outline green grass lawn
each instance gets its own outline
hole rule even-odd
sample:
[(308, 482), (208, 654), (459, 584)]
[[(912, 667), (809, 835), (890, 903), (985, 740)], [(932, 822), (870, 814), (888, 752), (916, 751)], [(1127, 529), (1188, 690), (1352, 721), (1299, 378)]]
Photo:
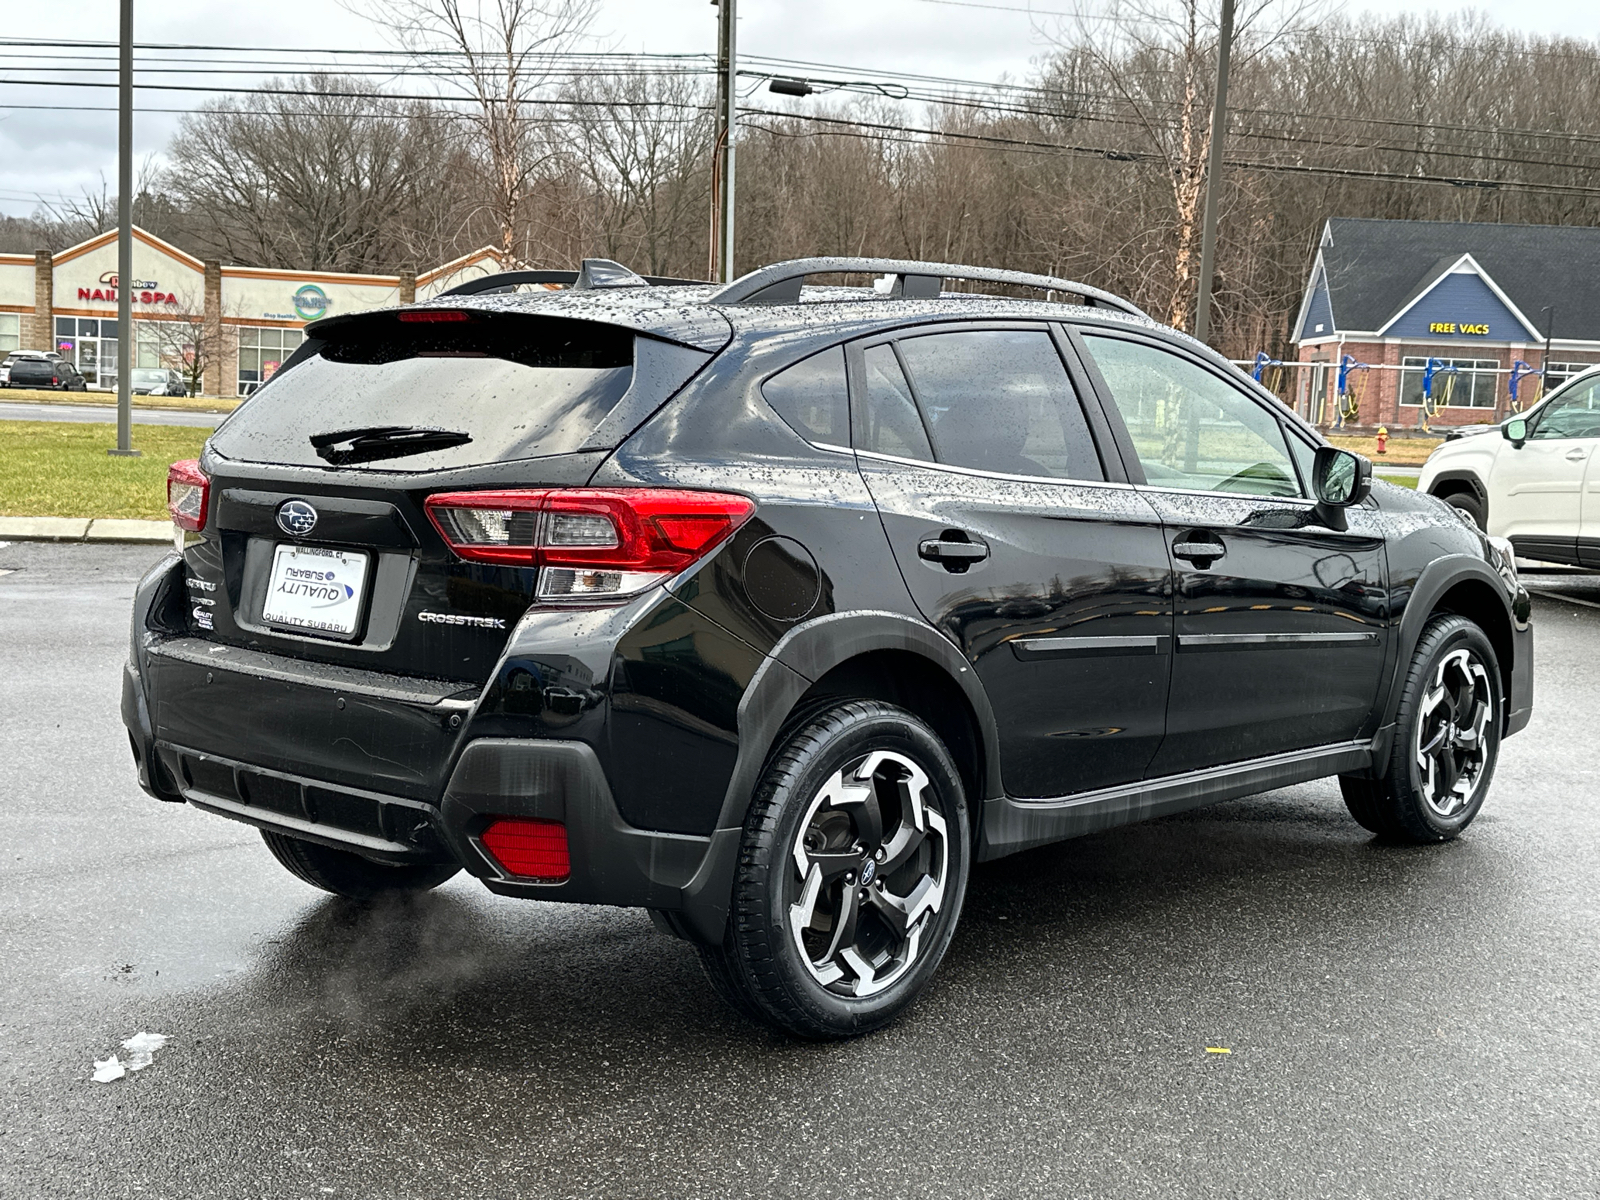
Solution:
[(144, 453), (139, 459), (107, 456), (106, 449), (116, 445), (116, 425), (51, 422), (0, 421), (0, 515), (163, 519), (166, 515), (164, 482), (171, 462), (198, 456), (210, 430), (204, 428), (134, 425), (132, 445)]
[(1375, 476), (1395, 485), (1415, 490), (1418, 483), (1418, 476), (1405, 476), (1387, 475), (1374, 471)]

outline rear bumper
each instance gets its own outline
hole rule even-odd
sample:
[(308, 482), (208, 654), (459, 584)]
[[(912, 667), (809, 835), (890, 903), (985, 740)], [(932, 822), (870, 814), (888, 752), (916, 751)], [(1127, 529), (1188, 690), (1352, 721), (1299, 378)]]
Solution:
[[(147, 762), (172, 793), (159, 798), (180, 799), (214, 814), (390, 863), (455, 862), (482, 880), (491, 891), (509, 896), (678, 911), (684, 907), (683, 895), (706, 859), (712, 838), (639, 830), (622, 821), (594, 751), (580, 742), (480, 739), (467, 746), (438, 805), (270, 769), (157, 740), (152, 754), (141, 755), (141, 783)], [(560, 821), (566, 828), (573, 873), (564, 882), (550, 883), (520, 878), (505, 871), (483, 846), (480, 835), (500, 816)]]
[[(641, 829), (623, 819), (601, 763), (588, 743), (565, 739), (472, 736), (472, 717), (479, 691), (457, 685), (350, 671), (162, 632), (161, 610), (175, 578), (169, 566), (147, 576), (136, 596), (130, 660), (123, 670), (121, 709), (144, 790), (159, 800), (189, 803), (211, 813), (392, 863), (454, 861), (502, 895), (680, 911), (708, 902), (707, 924), (719, 924), (723, 909), (699, 877), (715, 840), (726, 858), (726, 839)], [(567, 830), (572, 873), (564, 882), (548, 883), (512, 876), (485, 851), (480, 835), (496, 816), (560, 820)]]

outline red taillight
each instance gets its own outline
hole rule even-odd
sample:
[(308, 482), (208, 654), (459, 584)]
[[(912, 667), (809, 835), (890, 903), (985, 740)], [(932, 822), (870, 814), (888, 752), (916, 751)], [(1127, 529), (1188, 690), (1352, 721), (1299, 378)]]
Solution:
[(652, 488), (618, 488), (443, 493), (428, 497), (425, 509), (455, 554), (470, 561), (542, 567), (538, 594), (545, 599), (618, 597), (635, 594), (684, 570), (720, 544), (754, 512), (754, 503), (746, 497), (728, 494)]
[(570, 862), (566, 828), (561, 822), (527, 819), (500, 819), (493, 822), (481, 836), (482, 843), (496, 862), (512, 875), (548, 882), (562, 881), (570, 877)]
[(197, 532), (205, 525), (209, 496), (209, 478), (201, 469), (197, 460), (181, 460), (170, 465), (167, 481), (167, 505), (173, 523), (183, 530)]
[(435, 494), (426, 500), (426, 511), (440, 533), (458, 556), (469, 561), (522, 566), (535, 565), (540, 514), (548, 492), (544, 490), (522, 490)]
[(471, 314), (461, 310), (437, 309), (400, 310), (397, 315), (399, 321), (407, 323), (424, 323), (463, 322), (471, 320)]

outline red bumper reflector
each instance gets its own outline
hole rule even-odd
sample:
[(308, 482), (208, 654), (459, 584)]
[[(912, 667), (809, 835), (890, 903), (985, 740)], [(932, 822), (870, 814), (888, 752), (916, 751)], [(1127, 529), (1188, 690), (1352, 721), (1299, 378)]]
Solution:
[(489, 826), (481, 836), (482, 843), (499, 865), (512, 875), (547, 882), (563, 881), (571, 875), (566, 827), (561, 822), (523, 819), (499, 819)]

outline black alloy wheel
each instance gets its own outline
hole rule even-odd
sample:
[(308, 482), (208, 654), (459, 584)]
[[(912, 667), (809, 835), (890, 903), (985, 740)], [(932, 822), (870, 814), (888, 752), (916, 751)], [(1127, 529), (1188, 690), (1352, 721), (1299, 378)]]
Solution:
[(460, 868), (455, 863), (390, 865), (373, 861), (353, 852), (333, 848), (269, 830), (263, 829), (261, 835), (268, 848), (281, 865), (308, 884), (347, 899), (366, 902), (390, 895), (423, 892), (439, 886), (457, 874)]
[(1478, 625), (1462, 616), (1442, 615), (1430, 621), (1418, 643), (1402, 693), (1388, 769), (1380, 779), (1341, 777), (1341, 787), (1348, 809), (1359, 824), (1384, 838), (1422, 843), (1445, 841), (1458, 836), (1478, 814), (1487, 794), (1497, 758), (1502, 722), (1501, 678), (1494, 648)]
[(812, 716), (783, 746), (757, 789), (742, 842), (727, 935), (722, 946), (702, 949), (711, 983), (737, 1008), (802, 1038), (825, 1039), (858, 1035), (887, 1023), (917, 996), (943, 958), (959, 917), (969, 865), (969, 822), (961, 778), (947, 750), (930, 728), (908, 711), (879, 701), (851, 701)]

